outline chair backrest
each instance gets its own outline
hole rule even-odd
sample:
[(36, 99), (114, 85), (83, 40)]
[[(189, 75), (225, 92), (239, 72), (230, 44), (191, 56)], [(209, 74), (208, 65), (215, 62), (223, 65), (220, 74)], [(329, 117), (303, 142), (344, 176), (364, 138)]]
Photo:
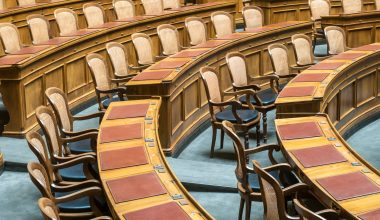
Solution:
[(164, 55), (172, 55), (179, 52), (181, 48), (179, 40), (179, 35), (176, 27), (172, 25), (168, 24), (162, 24), (157, 27), (157, 30), (158, 36), (160, 40)]
[(216, 70), (210, 67), (202, 67), (200, 70), (201, 76), (205, 87), (207, 99), (210, 101), (216, 102), (220, 102), (222, 101), (222, 97)]
[(114, 75), (117, 77), (124, 77), (128, 75), (129, 73), (128, 64), (129, 66), (128, 57), (128, 53), (125, 47), (125, 46), (120, 43), (116, 42), (110, 42), (106, 44), (106, 49), (111, 61), (112, 67), (113, 65)]
[(5, 1), (6, 0), (0, 0), (0, 10), (2, 10), (6, 8)]
[(298, 199), (294, 199), (293, 202), (296, 210), (299, 215), (301, 220), (326, 220), (326, 219), (316, 214), (301, 204), (301, 203)]
[(375, 2), (376, 10), (380, 10), (380, 0), (375, 0)]
[(62, 130), (70, 132), (73, 131), (73, 117), (69, 109), (68, 100), (66, 94), (60, 89), (56, 87), (50, 87), (45, 91), (45, 95), (50, 105), (51, 105), (57, 119), (59, 128)]
[(131, 35), (133, 45), (137, 54), (138, 59), (138, 63), (142, 65), (154, 63), (153, 46), (151, 39), (149, 36), (143, 33), (135, 33)]
[(166, 9), (173, 9), (180, 8), (180, 2), (177, 0), (163, 0), (163, 8)]
[(26, 18), (32, 38), (32, 43), (35, 44), (39, 44), (43, 42), (48, 41), (50, 38), (50, 25), (49, 21), (45, 18), (45, 16), (37, 14), (32, 14), (34, 15), (30, 15)]
[(61, 36), (64, 35), (77, 31), (79, 28), (78, 23), (78, 19), (77, 15), (73, 10), (65, 8), (59, 8), (54, 11), (54, 14), (60, 33)]
[(297, 64), (300, 65), (306, 65), (313, 64), (314, 62), (314, 58), (311, 39), (306, 35), (302, 34), (296, 34), (291, 37), (293, 47), (295, 52), (296, 60)]
[(32, 5), (36, 4), (36, 1), (34, 0), (17, 0), (18, 6), (23, 6)]
[(190, 38), (190, 45), (194, 46), (197, 45), (198, 45), (207, 41), (207, 31), (206, 26), (204, 22), (201, 18), (197, 17), (189, 17), (185, 19), (185, 25)]
[(342, 28), (335, 26), (329, 26), (324, 29), (324, 30), (327, 41), (328, 51), (329, 54), (333, 55), (341, 53), (346, 51), (346, 38), (344, 30)]
[(140, 2), (142, 2), (145, 14), (154, 14), (163, 12), (164, 8), (163, 7), (163, 1), (161, 0), (143, 0)]
[(54, 202), (48, 198), (44, 197), (43, 197), (38, 200), (38, 205), (43, 216), (44, 220), (60, 220), (58, 209)]
[(242, 53), (238, 52), (231, 52), (226, 55), (226, 61), (229, 71), (230, 76), (234, 86), (244, 86), (248, 85), (248, 80), (247, 65), (245, 57)]
[(98, 3), (92, 2), (88, 3), (85, 3), (83, 6), (83, 12), (85, 16), (88, 28), (91, 28), (99, 26), (104, 24), (106, 19), (105, 20), (105, 15), (102, 5), (101, 7)]
[(289, 66), (288, 51), (287, 47), (281, 44), (279, 44), (275, 43), (277, 44), (272, 44), (268, 46), (268, 50), (271, 60), (274, 71), (277, 75), (287, 75), (290, 73)]
[(50, 185), (51, 183), (48, 178), (46, 171), (43, 166), (39, 163), (35, 162), (29, 162), (27, 166), (27, 169), (32, 182), (38, 188), (41, 193), (43, 197), (46, 197), (50, 199), (54, 199), (53, 195), (52, 194)]
[(115, 11), (117, 19), (124, 19), (128, 18), (136, 16), (135, 15), (135, 5), (132, 0), (113, 0), (113, 7)]
[(262, 9), (256, 6), (246, 6), (242, 8), (242, 13), (246, 29), (247, 28), (255, 28), (260, 27), (264, 25), (264, 13)]
[(222, 11), (219, 11), (211, 13), (211, 19), (216, 35), (217, 38), (223, 37), (223, 36), (231, 34), (234, 32), (234, 21), (233, 16), (229, 13)]
[(89, 68), (96, 88), (103, 90), (107, 90), (111, 89), (111, 84), (108, 71), (107, 64), (104, 58), (100, 54), (92, 53), (91, 53), (86, 56), (86, 61)]
[(326, 16), (330, 15), (331, 5), (330, 1), (328, 0), (311, 0), (309, 1), (309, 5), (311, 12), (311, 19), (314, 21), (321, 19), (321, 16)]
[(269, 220), (277, 220), (288, 219), (286, 215), (285, 198), (280, 184), (277, 180), (261, 167), (258, 161), (253, 161), (254, 170), (258, 176), (264, 207), (264, 219)]
[(0, 36), (3, 48), (4, 48), (6, 54), (7, 53), (13, 53), (22, 49), (22, 46), (20, 37), (19, 32), (17, 28), (14, 24), (8, 23), (0, 23)]
[(358, 13), (362, 11), (362, 6), (363, 4), (361, 0), (341, 0), (342, 2), (343, 13), (345, 14)]

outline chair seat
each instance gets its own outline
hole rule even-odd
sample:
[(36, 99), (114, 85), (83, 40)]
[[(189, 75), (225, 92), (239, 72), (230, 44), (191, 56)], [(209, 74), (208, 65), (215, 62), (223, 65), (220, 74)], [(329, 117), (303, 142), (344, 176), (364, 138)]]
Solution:
[(93, 151), (91, 147), (91, 139), (86, 139), (78, 141), (69, 143), (68, 145), (72, 153), (75, 154), (88, 152), (92, 152)]
[[(274, 90), (270, 89), (266, 89), (266, 90), (261, 91), (257, 93), (257, 95), (260, 99), (262, 101), (262, 105), (265, 105), (263, 106), (274, 104), (277, 97), (277, 94), (272, 91)], [(240, 98), (240, 102), (244, 103), (245, 104), (247, 103), (247, 99), (245, 95)], [(253, 98), (255, 97), (250, 97), (250, 100), (253, 105), (258, 105), (256, 101), (257, 100)]]
[[(243, 123), (247, 123), (257, 119), (258, 115), (258, 112), (255, 110), (247, 110), (243, 109), (245, 110), (237, 110), (237, 113), (241, 119), (242, 119)], [(216, 113), (215, 116), (218, 121), (222, 121), (226, 120), (231, 122), (232, 123), (237, 123), (237, 121), (232, 112), (232, 110), (223, 110), (223, 111)]]
[[(251, 188), (254, 192), (260, 192), (260, 187), (258, 177), (258, 175), (254, 173), (249, 173), (248, 176), (248, 181)], [(292, 172), (288, 173), (287, 173), (284, 178), (289, 184), (289, 185), (293, 185), (294, 184), (299, 183), (299, 181), (296, 175)], [(274, 171), (269, 172), (271, 176), (275, 178), (276, 180), (282, 184), (279, 177), (279, 172), (278, 170), (274, 170)], [(284, 185), (281, 185), (283, 188), (289, 186), (287, 185), (283, 186)]]
[(83, 171), (83, 164), (77, 164), (77, 165), (70, 167), (62, 169), (59, 170), (59, 174), (61, 175), (64, 180), (71, 181), (76, 181), (85, 180), (86, 178), (86, 177)]
[[(89, 197), (83, 197), (69, 202), (63, 203), (59, 203), (58, 206), (61, 212), (84, 212), (91, 211), (91, 205), (90, 207)], [(66, 195), (70, 193), (58, 193), (58, 192), (54, 194), (57, 197), (65, 196)]]

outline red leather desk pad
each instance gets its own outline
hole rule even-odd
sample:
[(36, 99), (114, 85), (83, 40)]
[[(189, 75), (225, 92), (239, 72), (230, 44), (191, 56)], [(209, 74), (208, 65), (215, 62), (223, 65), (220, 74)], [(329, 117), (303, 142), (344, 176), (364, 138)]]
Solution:
[(79, 30), (78, 30), (74, 32), (63, 35), (66, 36), (81, 36), (86, 35), (92, 33), (96, 31), (98, 31), (98, 29), (81, 29)]
[(263, 26), (263, 27), (252, 28), (248, 28), (244, 31), (247, 33), (258, 33), (271, 30), (274, 28), (272, 27)]
[(175, 11), (172, 11), (167, 10), (160, 12), (156, 12), (147, 14), (145, 15), (157, 16), (164, 15), (168, 14), (175, 13)]
[(365, 220), (379, 220), (380, 218), (380, 209), (378, 209), (376, 210), (362, 214), (358, 216), (360, 219)]
[(13, 65), (18, 63), (21, 62), (21, 61), (26, 59), (32, 55), (7, 55), (5, 56), (0, 58), (0, 65)]
[(152, 16), (133, 16), (135, 17), (131, 17), (122, 19), (118, 19), (117, 21), (126, 22), (132, 22), (145, 19), (150, 17)]
[(282, 125), (277, 126), (277, 129), (280, 136), (282, 140), (302, 139), (305, 138), (319, 137), (323, 136), (323, 134), (317, 123), (313, 122), (301, 122), (303, 123), (299, 123)]
[(117, 106), (112, 107), (107, 117), (108, 120), (119, 119), (127, 118), (144, 117), (146, 114), (149, 107), (149, 104), (134, 104), (136, 105)]
[(168, 203), (162, 204), (127, 213), (123, 215), (126, 220), (189, 220), (191, 219), (183, 209), (175, 202), (170, 202)]
[(142, 126), (141, 122), (136, 124), (132, 124), (115, 126), (105, 127), (101, 128), (100, 135), (100, 142), (103, 143), (119, 141), (134, 139), (141, 138), (142, 136)]
[(347, 161), (347, 160), (338, 150), (337, 151), (333, 145), (322, 145), (324, 146), (320, 146), (302, 149), (296, 150), (291, 151), (291, 152), (304, 167), (307, 168), (324, 165), (342, 162)]
[(149, 173), (143, 174), (122, 178), (120, 179), (110, 180), (106, 182), (109, 189), (115, 202), (115, 203), (119, 203), (134, 200), (161, 195), (167, 193), (166, 189), (162, 185), (156, 173), (153, 172)]
[(66, 42), (75, 38), (76, 37), (56, 37), (51, 39), (50, 39), (47, 41), (42, 42), (37, 45), (57, 45), (62, 44)]
[(233, 34), (226, 35), (218, 38), (218, 39), (223, 40), (229, 40), (238, 39), (244, 37), (244, 34), (236, 33), (231, 33)]
[(190, 61), (188, 60), (184, 60), (182, 61), (161, 61), (153, 65), (150, 69), (173, 69), (182, 67), (184, 65)]
[(173, 71), (174, 70), (161, 70), (159, 71), (144, 71), (133, 78), (132, 81), (153, 80), (160, 80), (165, 78), (170, 75)]
[(196, 57), (210, 50), (208, 49), (204, 49), (202, 50), (184, 50), (172, 56), (174, 58), (187, 58)]
[(361, 51), (375, 51), (380, 50), (380, 45), (364, 45), (366, 46), (357, 47), (359, 48), (355, 48), (352, 50)]
[(347, 63), (343, 62), (335, 62), (333, 63), (319, 63), (310, 67), (309, 70), (334, 70)]
[(315, 88), (314, 86), (304, 86), (302, 87), (285, 87), (280, 93), (278, 97), (282, 98), (287, 97), (296, 97), (311, 96), (314, 94)]
[(310, 73), (306, 74), (301, 74), (297, 76), (293, 79), (293, 82), (321, 82), (330, 74), (328, 73), (319, 73), (313, 74), (315, 73), (309, 74)]
[(113, 150), (101, 152), (99, 153), (100, 158), (101, 170), (108, 170), (129, 167), (136, 166), (145, 164), (149, 163), (146, 157), (145, 148), (141, 146), (137, 146), (139, 147), (135, 147)]
[(380, 192), (380, 188), (376, 185), (361, 172), (354, 172), (351, 173), (335, 176), (328, 177), (319, 179), (317, 181), (324, 189), (338, 201), (358, 197), (363, 196)]
[(366, 53), (342, 53), (340, 54), (339, 54), (330, 58), (331, 59), (341, 59), (354, 60), (362, 56), (366, 55)]
[(107, 22), (101, 25), (91, 28), (91, 29), (95, 28), (94, 29), (100, 28), (98, 29), (106, 28), (110, 28), (122, 25), (123, 23), (119, 21), (120, 22), (115, 21), (117, 22)]
[(13, 53), (11, 54), (15, 55), (32, 54), (34, 54), (46, 49), (50, 47), (49, 45), (43, 45), (39, 46), (35, 46), (25, 47), (20, 50)]
[(227, 42), (226, 40), (210, 40), (206, 42), (193, 47), (194, 48), (213, 48), (223, 44)]

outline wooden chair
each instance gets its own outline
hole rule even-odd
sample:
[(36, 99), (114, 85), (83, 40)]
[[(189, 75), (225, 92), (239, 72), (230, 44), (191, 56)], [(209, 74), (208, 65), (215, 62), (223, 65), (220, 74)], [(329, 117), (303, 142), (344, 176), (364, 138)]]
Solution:
[[(94, 82), (95, 90), (99, 107), (99, 110), (103, 110), (107, 109), (111, 102), (119, 100), (122, 101), (125, 99), (123, 97), (126, 93), (126, 88), (117, 86), (120, 83), (125, 83), (129, 81), (132, 77), (132, 76), (119, 79), (111, 79), (108, 71), (108, 67), (106, 62), (103, 57), (99, 54), (91, 53), (86, 56), (86, 61), (91, 73), (92, 78)], [(104, 101), (102, 101), (102, 96), (106, 97)], [(113, 96), (117, 93), (118, 99)]]
[(193, 46), (200, 45), (198, 44), (205, 43), (207, 40), (207, 30), (206, 26), (204, 22), (201, 18), (197, 17), (189, 17), (185, 19), (185, 24), (190, 40), (190, 45)]
[[(224, 101), (224, 96), (236, 96), (246, 95), (248, 100), (255, 95), (254, 90), (242, 90), (234, 92), (222, 92), (220, 88), (217, 73), (212, 67), (202, 67), (200, 71), (206, 92), (211, 117), (212, 133), (213, 131), (210, 157), (212, 158), (214, 154), (215, 143), (216, 137), (217, 129), (221, 129), (221, 135), (220, 148), (223, 149), (224, 136), (224, 132), (222, 129), (222, 121), (226, 120), (235, 124), (244, 135), (245, 141), (245, 147), (249, 149), (249, 131), (252, 127), (256, 127), (257, 141), (257, 146), (261, 142), (259, 137), (260, 131), (260, 118), (261, 116), (259, 112), (255, 110), (254, 106), (248, 101), (248, 109), (241, 109), (241, 103), (235, 100), (228, 101)], [(231, 109), (227, 109), (226, 107), (231, 107)]]
[(327, 40), (328, 53), (331, 55), (335, 55), (346, 51), (352, 49), (348, 47), (347, 47), (345, 31), (341, 28), (336, 26), (329, 26), (324, 29), (326, 38)]
[(162, 48), (162, 55), (167, 56), (175, 54), (185, 48), (180, 44), (179, 35), (177, 28), (175, 26), (168, 24), (162, 24), (157, 27), (157, 31), (158, 35)]
[(313, 51), (315, 50), (315, 46), (318, 38), (322, 39), (326, 39), (325, 38), (324, 32), (321, 26), (321, 16), (326, 16), (330, 15), (331, 7), (330, 1), (328, 0), (309, 0), (309, 5), (311, 13), (311, 20), (312, 20), (314, 24), (313, 25)]
[(181, 6), (179, 1), (177, 0), (162, 0), (163, 2), (163, 8), (166, 9), (173, 9), (180, 8)]
[(295, 184), (299, 182), (298, 178), (296, 176), (293, 172), (284, 171), (276, 168), (279, 167), (286, 166), (283, 164), (278, 164), (273, 155), (273, 151), (280, 151), (280, 146), (276, 144), (272, 144), (262, 145), (255, 148), (249, 149), (244, 149), (243, 144), (238, 136), (236, 132), (235, 125), (227, 121), (223, 121), (222, 126), (225, 133), (232, 139), (235, 152), (237, 160), (237, 164), (236, 168), (235, 173), (237, 180), (237, 186), (239, 193), (241, 197), (239, 211), (239, 215), (238, 219), (241, 220), (244, 207), (244, 205), (246, 209), (245, 214), (245, 219), (250, 220), (251, 206), (252, 201), (262, 202), (262, 194), (260, 191), (260, 186), (257, 175), (253, 169), (247, 165), (246, 160), (251, 154), (253, 156), (258, 153), (268, 151), (268, 157), (273, 166), (267, 167), (271, 170), (270, 174), (272, 175), (282, 183), (282, 186), (287, 186)]
[[(274, 75), (263, 76), (253, 77), (248, 73), (248, 65), (245, 57), (242, 53), (238, 52), (231, 52), (226, 55), (226, 60), (230, 75), (231, 80), (233, 86), (236, 91), (248, 89), (252, 89), (256, 91), (256, 94), (252, 97), (250, 101), (257, 111), (261, 112), (263, 116), (263, 133), (264, 143), (268, 142), (267, 141), (267, 112), (275, 108), (275, 101), (277, 97), (279, 89), (279, 77)], [(260, 81), (262, 82), (263, 80), (270, 81), (271, 88), (261, 91), (261, 86), (260, 88), (259, 83), (255, 84), (255, 82)], [(247, 105), (247, 100), (246, 96), (242, 96), (239, 100), (243, 104)]]
[(8, 23), (0, 23), (0, 37), (2, 45), (6, 54), (9, 54), (14, 53), (22, 49), (23, 47), (18, 29), (17, 28), (14, 24)]
[(284, 187), (279, 181), (269, 173), (274, 170), (279, 170), (283, 172), (290, 172), (293, 170), (289, 164), (279, 164), (264, 168), (262, 168), (259, 162), (254, 160), (253, 162), (254, 170), (258, 176), (264, 207), (264, 219), (267, 220), (295, 220), (300, 218), (298, 217), (288, 215), (286, 203), (287, 198), (294, 198), (295, 194), (301, 192), (305, 192), (310, 188), (304, 183), (298, 183)]
[(118, 20), (130, 18), (135, 16), (135, 5), (133, 1), (131, 0), (113, 0), (113, 7), (115, 11), (116, 15), (116, 17)]
[(164, 11), (163, 2), (163, 0), (141, 0), (144, 9), (144, 13), (148, 15), (150, 14), (154, 14), (161, 13)]
[(339, 219), (339, 215), (338, 214), (335, 210), (331, 209), (327, 209), (321, 210), (317, 212), (314, 212), (307, 208), (296, 198), (293, 201), (294, 207), (295, 205), (295, 210), (296, 210), (300, 217), (300, 220), (328, 220)]
[(58, 26), (60, 32), (60, 36), (66, 36), (70, 34), (79, 30), (78, 19), (77, 15), (73, 10), (66, 8), (59, 8), (54, 11), (54, 16)]
[(86, 21), (88, 29), (89, 28), (95, 28), (100, 26), (106, 23), (106, 18), (104, 10), (102, 6), (97, 3), (93, 2), (89, 2), (91, 3), (87, 3), (83, 4), (83, 11)]
[(36, 45), (40, 44), (40, 43), (48, 41), (51, 38), (50, 25), (49, 21), (47, 20), (45, 16), (37, 14), (32, 14), (34, 15), (28, 15), (26, 19), (32, 38), (32, 43)]
[(248, 6), (243, 7), (242, 12), (244, 22), (246, 30), (248, 28), (253, 28), (262, 27), (264, 24), (264, 13), (262, 9), (259, 7), (250, 5)]
[(359, 13), (363, 11), (362, 10), (363, 4), (361, 0), (341, 0), (342, 4), (343, 12), (345, 14)]
[(290, 65), (288, 48), (285, 46), (281, 44), (276, 43), (268, 46), (268, 50), (275, 76), (276, 75), (280, 78), (292, 78), (294, 77), (298, 74), (293, 72), (297, 71), (298, 72), (307, 68), (303, 67), (293, 66)]
[(155, 63), (157, 59), (162, 59), (163, 57), (158, 56), (154, 56), (153, 51), (153, 44), (151, 39), (147, 34), (143, 33), (135, 33), (131, 35), (132, 42), (138, 59), (138, 63), (141, 67), (141, 69), (144, 69)]
[(18, 6), (22, 6), (35, 5), (36, 3), (36, 1), (34, 0), (17, 0), (17, 4)]
[(234, 19), (232, 15), (230, 13), (222, 11), (219, 11), (211, 13), (211, 20), (216, 34), (216, 38), (220, 38), (226, 35), (227, 35), (231, 34), (235, 32), (235, 28)]
[(69, 186), (63, 187), (58, 191), (53, 192), (50, 187), (51, 183), (48, 178), (47, 174), (44, 168), (41, 164), (34, 162), (29, 162), (27, 166), (28, 172), (32, 182), (38, 188), (41, 193), (43, 197), (49, 198), (53, 203), (57, 205), (60, 211), (60, 217), (66, 219), (75, 216), (79, 219), (88, 219), (93, 217), (100, 216), (103, 214), (99, 203), (96, 198), (102, 195), (102, 188), (94, 186), (82, 189), (75, 186)]
[(303, 67), (307, 68), (318, 63), (315, 61), (319, 61), (328, 58), (326, 57), (315, 57), (313, 51), (313, 47), (311, 39), (306, 35), (304, 34), (294, 34), (291, 39), (295, 54), (297, 66), (302, 68)]
[[(58, 126), (63, 137), (73, 137), (88, 133), (97, 132), (99, 130), (95, 128), (78, 131), (74, 131), (74, 122), (97, 118), (101, 121), (104, 115), (104, 112), (97, 112), (92, 114), (80, 116), (73, 116), (70, 111), (67, 97), (65, 93), (61, 89), (54, 87), (50, 87), (45, 91), (45, 95), (50, 105), (51, 105), (58, 122)], [(90, 139), (85, 139), (85, 141), (80, 141), (68, 144), (71, 152), (76, 153), (91, 152), (95, 143), (91, 143)]]
[(128, 53), (125, 47), (125, 46), (120, 43), (116, 42), (110, 42), (106, 44), (106, 50), (110, 58), (113, 69), (113, 73), (114, 77), (120, 79), (128, 77), (132, 77), (136, 75), (136, 74), (130, 72), (130, 70), (136, 71), (140, 71), (145, 67), (141, 66), (134, 66), (129, 64), (128, 59)]
[[(44, 197), (43, 197), (38, 200), (38, 204), (41, 212), (44, 218), (44, 220), (59, 220), (61, 219), (61, 214), (58, 209), (58, 208), (54, 202), (48, 198)], [(113, 219), (108, 216), (98, 216), (100, 217), (91, 218), (91, 220), (111, 220)], [(75, 213), (71, 213), (73, 214), (69, 217), (75, 218), (79, 218), (84, 217), (80, 214), (78, 215)], [(62, 216), (62, 217), (66, 217), (67, 216)]]

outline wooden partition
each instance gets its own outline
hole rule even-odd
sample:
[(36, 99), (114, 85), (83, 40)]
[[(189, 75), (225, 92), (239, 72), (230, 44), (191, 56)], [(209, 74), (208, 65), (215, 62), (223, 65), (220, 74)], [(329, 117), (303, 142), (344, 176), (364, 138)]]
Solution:
[(184, 21), (186, 17), (193, 16), (197, 16), (203, 18), (208, 25), (210, 38), (212, 34), (210, 20), (210, 13), (221, 10), (234, 14), (235, 3), (216, 3), (195, 8), (157, 16), (151, 16), (141, 20), (125, 23), (119, 26), (107, 29), (102, 29), (90, 34), (70, 41), (62, 45), (52, 47), (21, 61), (14, 65), (6, 65), (0, 66), (0, 78), (1, 82), (0, 89), (3, 96), (4, 103), (7, 107), (10, 113), (11, 121), (5, 128), (4, 134), (22, 135), (31, 129), (37, 124), (34, 115), (35, 108), (46, 103), (44, 92), (47, 88), (54, 86), (62, 89), (67, 94), (71, 107), (78, 105), (91, 98), (94, 97), (94, 88), (88, 68), (85, 61), (85, 56), (91, 52), (99, 53), (106, 57), (105, 46), (107, 42), (115, 41), (123, 43), (127, 48), (130, 62), (136, 64), (136, 57), (131, 42), (131, 34), (138, 32), (142, 32), (147, 34), (152, 38), (154, 45), (154, 53), (158, 56), (160, 48), (156, 31), (156, 27), (161, 24), (166, 23), (175, 25), (179, 30), (182, 42), (187, 45), (188, 41), (188, 37), (184, 29)]
[[(244, 54), (247, 58), (249, 71), (252, 76), (265, 75), (273, 73), (270, 60), (267, 50), (268, 45), (274, 43), (282, 43), (288, 45), (290, 49), (291, 36), (297, 33), (301, 33), (311, 35), (312, 29), (312, 22), (285, 22), (256, 29), (252, 32), (247, 32), (239, 33), (228, 36), (221, 40), (222, 44), (208, 48), (202, 48), (206, 51), (202, 54), (193, 58), (181, 58), (169, 57), (157, 63), (158, 65), (163, 62), (175, 62), (186, 61), (184, 65), (179, 68), (169, 69), (170, 74), (162, 79), (150, 80), (133, 80), (126, 83), (130, 92), (129, 98), (134, 99), (140, 98), (146, 96), (162, 96), (162, 102), (160, 122), (160, 127), (167, 128), (159, 130), (163, 148), (166, 153), (173, 153), (190, 134), (202, 123), (210, 117), (204, 88), (199, 73), (200, 68), (207, 65), (213, 67), (218, 70), (221, 89), (225, 91), (232, 89), (232, 86), (225, 59), (225, 55), (229, 52), (238, 51)], [(140, 74), (157, 71), (154, 65)], [(294, 53), (290, 55), (291, 62), (294, 63)], [(187, 51), (201, 50), (193, 48)], [(214, 43), (217, 40), (212, 40), (208, 42)]]

